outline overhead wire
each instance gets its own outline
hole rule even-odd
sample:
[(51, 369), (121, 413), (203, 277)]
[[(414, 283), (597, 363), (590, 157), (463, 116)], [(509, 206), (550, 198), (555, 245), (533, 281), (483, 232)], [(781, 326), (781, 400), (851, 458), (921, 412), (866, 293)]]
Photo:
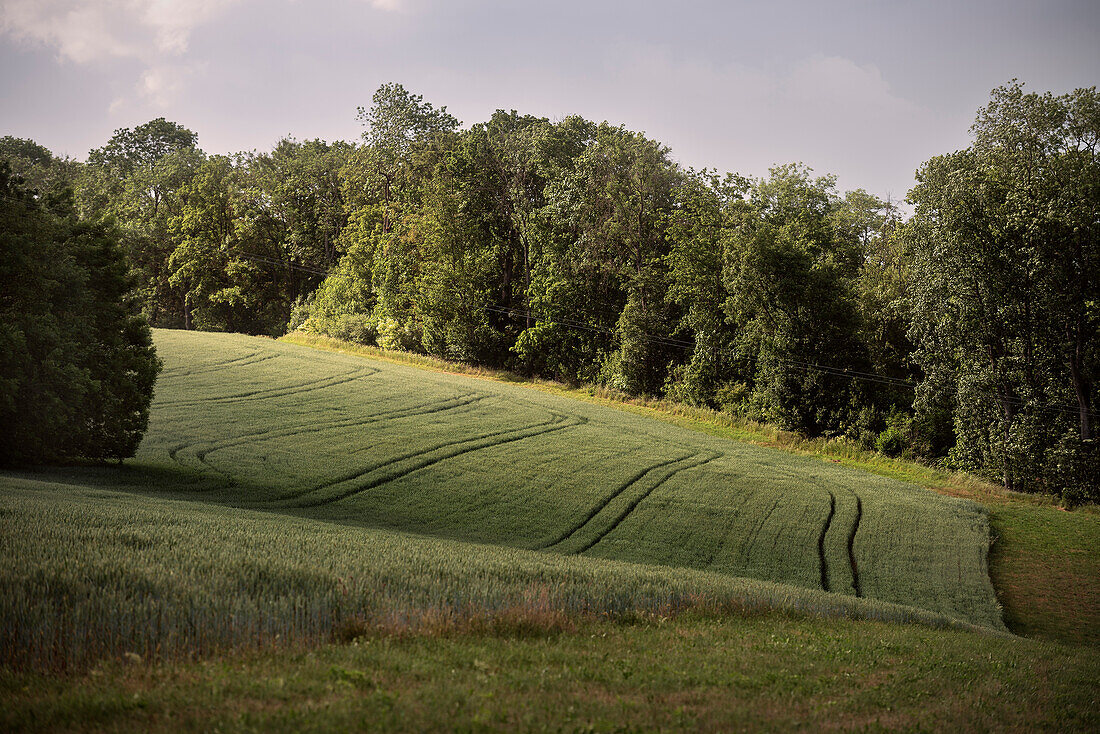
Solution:
[[(777, 361), (796, 370), (809, 374), (815, 371), (831, 376), (899, 388), (917, 390), (919, 383), (903, 378), (844, 367), (825, 365), (807, 361), (781, 357)], [(523, 308), (485, 304), (482, 308), (489, 312), (542, 322), (549, 322), (573, 329), (611, 336), (616, 334), (617, 330), (566, 317), (550, 316)], [(1080, 407), (1067, 404), (1038, 404), (1019, 397), (1002, 395), (983, 390), (977, 390), (980, 394), (1017, 406), (1077, 416), (1081, 414)], [(288, 268), (306, 272), (323, 277), (339, 277), (352, 278), (351, 274), (325, 270), (276, 260), (265, 256), (234, 253), (236, 257), (282, 268)], [(645, 334), (639, 337), (640, 341), (688, 351), (694, 351), (698, 346), (695, 341)], [(735, 349), (722, 348), (712, 351), (735, 359), (739, 356)], [(947, 389), (953, 395), (958, 396), (960, 390), (956, 386)], [(1085, 411), (1091, 417), (1100, 417), (1097, 412)], [(466, 296), (456, 291), (452, 291), (455, 295)]]

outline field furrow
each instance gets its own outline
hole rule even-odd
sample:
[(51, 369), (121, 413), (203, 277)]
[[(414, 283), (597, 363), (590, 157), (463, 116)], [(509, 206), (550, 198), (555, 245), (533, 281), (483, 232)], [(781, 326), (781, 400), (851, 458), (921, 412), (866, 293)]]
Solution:
[(827, 490), (829, 495), (830, 501), (828, 513), (822, 526), (821, 532), (818, 538), (818, 547), (821, 581), (821, 586), (824, 591), (830, 591), (829, 567), (825, 547), (825, 541), (833, 519), (836, 509), (836, 496), (831, 490)]
[(288, 506), (303, 508), (320, 506), (348, 499), (369, 490), (460, 455), (573, 427), (583, 424), (584, 420), (561, 415), (553, 415), (550, 419), (538, 424), (517, 429), (487, 433), (473, 439), (440, 445), (426, 451), (415, 452), (381, 463), (346, 480), (313, 488), (292, 500)]
[(719, 454), (710, 455), (702, 458), (698, 453), (687, 457), (654, 473), (648, 482), (636, 483), (637, 492), (632, 492), (633, 497), (628, 498), (626, 506), (605, 525), (589, 540), (576, 549), (574, 553), (586, 553), (618, 529), (636, 508), (659, 488), (680, 472), (702, 466), (718, 458)]
[(586, 525), (590, 523), (596, 516), (614, 500), (650, 474), (669, 465), (679, 463), (692, 457), (691, 453), (677, 458), (661, 461), (646, 467), (630, 477), (627, 481), (617, 486), (589, 511), (581, 521), (572, 526), (553, 540), (539, 547), (545, 549), (559, 545), (575, 535)]
[(188, 465), (180, 456), (187, 450), (201, 468), (212, 470), (223, 476), (233, 476), (230, 472), (213, 465), (207, 458), (212, 454), (239, 446), (258, 443), (280, 438), (296, 438), (316, 433), (345, 429), (356, 429), (383, 421), (419, 417), (466, 407), (483, 400), (485, 396), (472, 393), (453, 398), (447, 398), (419, 404), (410, 408), (389, 409), (375, 413), (360, 413), (354, 418), (343, 417), (303, 424), (248, 432), (219, 441), (199, 441), (186, 445), (171, 454), (182, 465)]
[(854, 547), (856, 535), (859, 529), (860, 521), (862, 517), (862, 502), (860, 498), (857, 494), (853, 493), (855, 497), (856, 507), (855, 517), (850, 530), (847, 543), (848, 557), (852, 578), (852, 585), (855, 596), (859, 597), (863, 596), (859, 574), (858, 565), (855, 554)]
[(521, 387), (238, 336), (157, 332), (157, 346), (172, 376), (160, 385), (137, 465), (158, 471), (177, 471), (182, 464), (221, 482), (188, 495), (219, 503), (289, 513), (319, 522), (336, 521), (475, 542), (542, 550), (546, 553), (696, 569), (911, 605), (999, 629), (1002, 625), (984, 564), (989, 536), (984, 514), (973, 504), (936, 496), (912, 486), (814, 459), (727, 441), (624, 412)]
[(157, 378), (161, 380), (168, 379), (191, 378), (198, 375), (228, 369), (249, 366), (277, 358), (275, 354), (254, 351), (244, 356), (201, 364), (193, 367), (185, 367), (165, 368)]
[(377, 370), (365, 369), (355, 369), (333, 376), (329, 376), (271, 388), (264, 388), (228, 395), (173, 401), (160, 401), (158, 408), (196, 408), (214, 404), (227, 404), (245, 401), (265, 400), (310, 392), (348, 383), (375, 374)]

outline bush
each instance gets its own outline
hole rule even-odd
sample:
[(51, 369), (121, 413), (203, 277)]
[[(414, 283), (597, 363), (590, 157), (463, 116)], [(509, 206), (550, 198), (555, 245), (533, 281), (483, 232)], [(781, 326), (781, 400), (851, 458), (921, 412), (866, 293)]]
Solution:
[(1066, 433), (1058, 443), (1048, 452), (1048, 489), (1053, 493), (1060, 495), (1065, 506), (1072, 507), (1089, 502), (1100, 503), (1100, 439), (1081, 439), (1074, 430)]
[(896, 426), (890, 425), (879, 434), (875, 442), (875, 446), (878, 452), (888, 456), (895, 457), (899, 456), (906, 450), (907, 444), (907, 438), (903, 430)]
[(371, 314), (342, 314), (331, 319), (328, 335), (338, 339), (365, 345), (376, 345), (378, 337), (378, 322)]

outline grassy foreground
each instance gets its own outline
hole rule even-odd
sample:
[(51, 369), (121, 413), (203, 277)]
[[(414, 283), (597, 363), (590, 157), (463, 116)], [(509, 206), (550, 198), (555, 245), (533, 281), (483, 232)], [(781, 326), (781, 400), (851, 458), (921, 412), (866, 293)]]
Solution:
[(283, 650), (165, 666), (110, 662), (75, 680), (0, 673), (0, 729), (16, 731), (526, 731), (746, 731), (826, 730), (987, 731), (1096, 731), (1100, 721), (1096, 691), (1100, 657), (1055, 644), (869, 621), (822, 620), (769, 612), (763, 615), (686, 618), (622, 625), (598, 621), (556, 634), (382, 637), (306, 651)]
[(709, 572), (576, 557), (420, 536), (248, 510), (230, 510), (200, 502), (164, 499), (127, 492), (113, 475), (110, 490), (90, 484), (97, 477), (85, 475), (83, 485), (8, 477), (3, 484), (4, 511), (0, 516), (0, 534), (8, 540), (0, 553), (0, 658), (15, 669), (43, 669), (58, 672), (87, 669), (99, 660), (137, 657), (170, 660), (269, 647), (279, 644), (308, 645), (363, 634), (435, 633), (485, 628), (556, 629), (579, 620), (660, 618), (690, 612), (736, 613), (778, 609), (820, 616), (883, 619), (942, 627), (969, 627), (958, 620), (916, 608)]

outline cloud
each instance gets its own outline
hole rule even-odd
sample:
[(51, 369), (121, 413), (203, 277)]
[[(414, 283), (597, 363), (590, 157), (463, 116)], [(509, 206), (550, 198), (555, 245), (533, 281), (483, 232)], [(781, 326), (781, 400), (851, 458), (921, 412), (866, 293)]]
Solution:
[(5, 0), (0, 8), (0, 30), (17, 39), (56, 48), (60, 57), (82, 64), (113, 58), (136, 58), (148, 61), (159, 56), (184, 53), (190, 32), (239, 0)]
[(871, 64), (861, 65), (842, 57), (817, 55), (804, 60), (793, 68), (783, 80), (782, 89), (789, 100), (808, 108), (855, 112), (864, 116), (870, 113), (895, 115), (918, 112), (919, 107), (895, 95), (877, 67)]
[[(170, 105), (182, 89), (191, 70), (185, 64), (175, 61), (186, 54), (191, 32), (240, 0), (2, 0), (0, 7), (0, 31), (24, 42), (55, 48), (60, 59), (79, 64), (89, 64), (115, 59), (131, 59), (139, 61), (143, 67), (133, 91), (137, 99), (162, 109)], [(110, 110), (113, 114), (129, 106), (125, 97), (111, 103)]]
[(945, 131), (953, 122), (898, 94), (877, 66), (838, 56), (807, 55), (779, 68), (732, 62), (716, 62), (700, 54), (678, 52), (661, 45), (622, 43), (607, 48), (600, 68), (585, 85), (545, 83), (544, 88), (561, 88), (550, 109), (578, 109), (630, 125), (672, 146), (674, 156), (686, 165), (706, 165), (764, 176), (771, 165), (802, 160), (820, 173), (841, 172), (840, 188), (864, 187), (884, 195), (903, 196), (911, 184), (911, 173), (923, 158), (914, 156), (913, 149), (939, 151)]
[(406, 5), (405, 0), (367, 0), (367, 3), (372, 7), (376, 9), (391, 12), (395, 12), (404, 10)]

